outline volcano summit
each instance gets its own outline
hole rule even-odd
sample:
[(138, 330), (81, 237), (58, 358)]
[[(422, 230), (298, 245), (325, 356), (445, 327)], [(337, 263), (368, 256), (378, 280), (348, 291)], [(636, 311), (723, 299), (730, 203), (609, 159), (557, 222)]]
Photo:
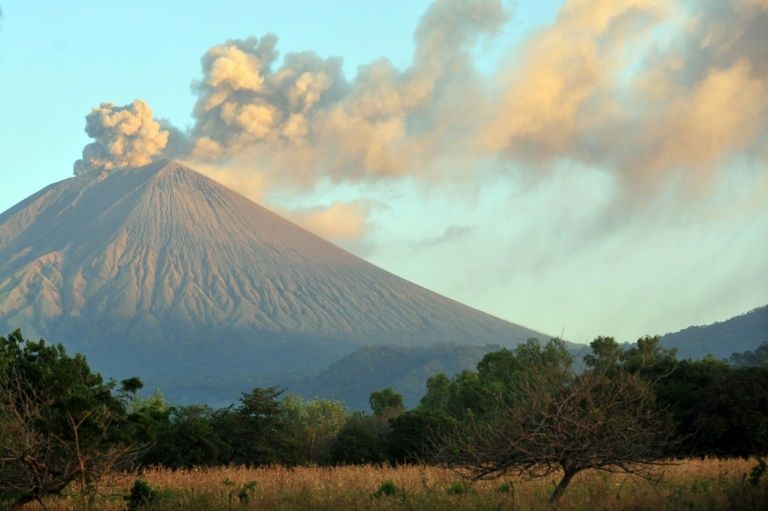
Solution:
[(85, 174), (50, 185), (0, 215), (0, 328), (5, 332), (21, 327), (27, 337), (42, 337), (86, 354), (94, 367), (109, 376), (120, 377), (136, 374), (176, 399), (215, 400), (218, 389), (246, 390), (257, 383), (320, 369), (360, 347), (375, 345), (424, 346), (437, 342), (480, 345), (495, 344), (510, 345), (539, 334), (455, 302), (387, 272), (306, 231), (231, 190), (172, 160), (137, 168)]

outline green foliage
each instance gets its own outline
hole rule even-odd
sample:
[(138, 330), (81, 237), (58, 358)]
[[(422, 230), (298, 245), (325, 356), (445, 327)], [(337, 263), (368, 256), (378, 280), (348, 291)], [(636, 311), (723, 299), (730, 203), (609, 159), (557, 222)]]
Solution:
[(590, 343), (591, 353), (584, 356), (584, 362), (589, 370), (614, 374), (621, 370), (635, 374), (639, 374), (649, 381), (656, 381), (664, 378), (672, 372), (677, 364), (676, 350), (663, 348), (661, 344), (661, 338), (657, 336), (646, 336), (641, 338), (633, 345), (625, 349), (611, 337), (600, 336)]
[(590, 343), (590, 347), (592, 352), (584, 356), (584, 361), (587, 367), (595, 369), (606, 370), (619, 364), (623, 353), (621, 346), (617, 343), (613, 337), (599, 336)]
[(452, 382), (445, 374), (441, 373), (428, 378), (426, 385), (426, 393), (421, 399), (419, 405), (420, 409), (429, 410), (438, 413), (447, 413), (451, 398)]
[(142, 462), (147, 465), (161, 465), (171, 468), (192, 468), (196, 466), (212, 466), (222, 463), (229, 448), (217, 429), (214, 422), (214, 411), (206, 406), (194, 405), (186, 407), (175, 407), (170, 410), (164, 422), (158, 426), (157, 440)]
[(320, 399), (306, 400), (291, 396), (279, 401), (280, 391), (274, 388), (254, 388), (250, 394), (244, 394), (239, 405), (216, 410), (203, 406), (173, 407), (167, 413), (165, 422), (158, 425), (158, 440), (142, 462), (146, 465), (162, 465), (171, 468), (186, 468), (234, 463), (255, 466), (279, 463), (289, 465), (309, 463), (324, 464), (331, 462), (331, 447), (348, 416), (346, 409), (340, 402)]
[(82, 355), (68, 356), (61, 345), (50, 345), (42, 340), (36, 342), (25, 340), (18, 330), (6, 337), (0, 337), (0, 471), (0, 502), (14, 502), (18, 505), (60, 492), (72, 481), (77, 481), (86, 508), (95, 488), (94, 484), (104, 472), (131, 461), (153, 437), (152, 420), (142, 409), (127, 411), (134, 392), (142, 386), (137, 378), (125, 380), (121, 389), (117, 390), (115, 381), (105, 382), (98, 373), (93, 373)]
[(387, 387), (379, 391), (375, 391), (370, 394), (369, 401), (370, 406), (375, 416), (380, 417), (393, 417), (404, 411), (402, 395), (398, 394), (391, 387)]
[(425, 463), (434, 459), (437, 451), (442, 447), (440, 440), (444, 437), (443, 432), (448, 427), (449, 417), (443, 413), (433, 412), (429, 410), (418, 409), (408, 411), (394, 418), (389, 421), (391, 429), (388, 435), (388, 452), (390, 461), (400, 464), (407, 463)]
[(768, 353), (768, 347), (732, 357), (735, 367), (710, 356), (700, 360), (676, 360), (674, 350), (662, 349), (659, 337), (644, 337), (629, 349), (621, 350), (612, 338), (600, 338), (593, 343), (593, 350), (597, 346), (596, 357), (585, 357), (588, 366), (609, 365), (639, 374), (651, 383), (659, 406), (671, 413), (675, 421), (679, 437), (684, 440), (669, 453), (684, 456), (692, 455), (745, 456), (768, 453), (768, 416), (764, 412), (768, 407), (768, 366), (759, 364), (755, 354)]
[(143, 388), (143, 384), (138, 377), (130, 377), (132, 378), (125, 379), (121, 381), (121, 391), (132, 395), (136, 394), (139, 390)]
[(262, 388), (257, 387), (250, 392), (242, 394), (239, 405), (217, 410), (213, 415), (213, 425), (220, 439), (225, 440), (225, 448), (222, 454), (222, 462), (253, 466), (292, 462), (284, 455), (289, 452), (286, 445), (279, 399), (281, 391), (274, 387)]
[(441, 372), (451, 376), (467, 368), (474, 368), (486, 353), (499, 349), (501, 346), (480, 346), (445, 344), (436, 344), (426, 347), (384, 346), (364, 347), (336, 362), (323, 372), (307, 381), (297, 390), (306, 396), (316, 396), (333, 397), (341, 400), (353, 411), (369, 411), (369, 398), (371, 392), (390, 386), (403, 396), (403, 403), (408, 408), (417, 406), (425, 391), (426, 377)]
[(653, 385), (659, 403), (669, 409), (677, 421), (679, 432), (686, 440), (675, 452), (680, 455), (691, 455), (738, 456), (761, 455), (768, 453), (768, 401), (768, 367), (755, 367), (735, 368), (724, 362), (709, 358), (697, 361), (686, 360), (679, 362), (672, 373), (666, 378)]
[(349, 415), (345, 406), (339, 401), (319, 399), (307, 400), (289, 394), (280, 404), (285, 433), (288, 438), (288, 443), (295, 451), (293, 457), (297, 463), (304, 463), (325, 464), (330, 462), (332, 445), (336, 436), (344, 425)]
[(513, 350), (503, 349), (486, 354), (477, 366), (477, 371), (462, 371), (452, 380), (443, 375), (436, 375), (427, 381), (427, 391), (420, 404), (421, 409), (460, 418), (492, 416), (497, 409), (500, 401), (512, 405), (520, 394), (520, 385), (534, 385), (542, 387), (555, 387), (572, 377), (572, 359), (564, 343), (555, 338), (543, 346), (535, 339), (530, 339)]
[(749, 483), (753, 486), (757, 486), (764, 475), (768, 469), (765, 459), (761, 457), (757, 461), (756, 465), (752, 469), (749, 476)]
[(388, 458), (387, 445), (387, 439), (390, 429), (388, 422), (381, 417), (369, 416), (357, 412), (350, 416), (338, 434), (333, 444), (331, 452), (331, 459), (334, 464), (379, 464), (387, 462)]
[(621, 356), (622, 368), (631, 373), (635, 373), (639, 374), (647, 380), (652, 382), (662, 380), (669, 376), (676, 366), (677, 362), (675, 349), (666, 349), (662, 347), (661, 338), (657, 336), (646, 336), (637, 340), (635, 344), (624, 351)]
[(153, 487), (143, 479), (139, 478), (135, 480), (128, 496), (124, 497), (128, 511), (138, 511), (154, 503), (160, 494), (159, 490)]
[(599, 337), (591, 344), (593, 353), (584, 357), (589, 370), (624, 371), (638, 374), (650, 383), (659, 406), (671, 414), (675, 422), (678, 434), (682, 441), (668, 454), (680, 455), (748, 456), (768, 453), (768, 416), (764, 412), (768, 407), (768, 366), (748, 363), (755, 354), (734, 355), (733, 359), (737, 364), (737, 368), (710, 356), (700, 360), (676, 360), (675, 351), (662, 348), (660, 337), (642, 337), (634, 346), (624, 349), (610, 337)]
[[(530, 340), (513, 350), (502, 350), (488, 354), (480, 362), (476, 373), (463, 372), (447, 385), (443, 382), (432, 387), (448, 396), (444, 411), (450, 418), (449, 426), (443, 428), (439, 458), (448, 464), (466, 469), (475, 479), (496, 477), (509, 473), (538, 478), (560, 469), (564, 475), (552, 496), (553, 501), (559, 499), (575, 474), (585, 469), (634, 470), (635, 466), (652, 463), (660, 458), (669, 439), (669, 427), (656, 407), (650, 385), (640, 374), (659, 357), (658, 339), (643, 338), (635, 351), (622, 351), (613, 339), (600, 337), (593, 344), (593, 353), (586, 361), (588, 369), (578, 374), (573, 370), (571, 357), (562, 341), (554, 339), (543, 346), (536, 340)], [(445, 397), (428, 397), (424, 403), (445, 402)]]
[(399, 496), (404, 497), (405, 493), (401, 490), (391, 481), (387, 479), (387, 481), (382, 482), (378, 488), (372, 495), (373, 498), (392, 497)]
[(450, 495), (460, 495), (473, 494), (477, 491), (469, 484), (465, 481), (455, 481), (448, 487), (447, 492)]
[(768, 366), (768, 342), (764, 342), (759, 345), (759, 347), (753, 351), (746, 351), (742, 353), (733, 353), (731, 356), (731, 362), (738, 367), (748, 367), (753, 366), (758, 367), (763, 366)]

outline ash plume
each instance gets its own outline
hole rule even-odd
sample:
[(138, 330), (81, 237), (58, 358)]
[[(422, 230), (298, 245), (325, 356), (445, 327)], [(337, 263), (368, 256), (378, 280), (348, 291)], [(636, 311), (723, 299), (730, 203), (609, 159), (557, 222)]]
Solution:
[(76, 161), (74, 165), (75, 176), (95, 171), (102, 171), (122, 167), (135, 167), (145, 165), (151, 162), (162, 153), (168, 142), (169, 130), (162, 128), (159, 122), (153, 119), (151, 110), (145, 102), (137, 99), (131, 105), (117, 106), (111, 103), (103, 103), (86, 116), (86, 133), (95, 140), (83, 148), (82, 159)]
[(352, 80), (343, 75), (341, 58), (324, 58), (311, 51), (289, 53), (279, 59), (276, 36), (231, 40), (210, 48), (202, 58), (202, 77), (192, 84), (197, 98), (192, 125), (185, 133), (153, 119), (149, 107), (139, 100), (122, 108), (105, 103), (88, 115), (86, 131), (95, 141), (84, 148), (82, 159), (75, 164), (75, 173), (137, 165), (171, 154), (227, 179), (227, 184), (258, 191), (259, 197), (272, 188), (307, 192), (320, 182), (351, 183), (412, 178), (444, 185), (493, 173), (527, 173), (544, 180), (550, 167), (564, 164), (614, 175), (619, 193), (639, 198), (653, 197), (669, 187), (706, 195), (727, 162), (736, 157), (757, 161), (768, 160), (768, 4), (763, 0), (703, 0), (699, 2), (655, 0), (566, 0), (552, 24), (534, 32), (489, 73), (478, 70), (479, 43), (490, 44), (512, 16), (499, 0), (436, 0), (423, 16), (414, 35), (414, 52), (410, 64), (402, 70), (383, 57), (359, 67)]

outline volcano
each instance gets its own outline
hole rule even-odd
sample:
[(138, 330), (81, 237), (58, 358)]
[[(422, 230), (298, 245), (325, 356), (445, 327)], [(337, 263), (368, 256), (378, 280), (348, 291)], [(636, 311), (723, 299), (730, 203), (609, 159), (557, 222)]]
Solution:
[(425, 346), (438, 342), (480, 346), (494, 344), (510, 346), (541, 334), (458, 303), (398, 277), (318, 237), (176, 161), (165, 161), (138, 168), (82, 175), (50, 185), (0, 215), (0, 329), (5, 333), (20, 327), (27, 337), (42, 337), (85, 354), (93, 367), (116, 379), (136, 374), (177, 401), (206, 401), (268, 381), (279, 381), (320, 369), (359, 348), (372, 345)]

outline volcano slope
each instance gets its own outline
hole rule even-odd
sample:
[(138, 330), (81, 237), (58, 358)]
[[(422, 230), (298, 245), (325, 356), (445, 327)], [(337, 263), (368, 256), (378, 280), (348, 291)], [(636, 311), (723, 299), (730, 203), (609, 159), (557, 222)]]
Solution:
[(427, 346), (436, 342), (477, 345), (498, 344), (511, 346), (538, 333), (462, 305), (387, 272), (306, 231), (235, 192), (172, 160), (137, 168), (78, 176), (50, 185), (0, 215), (0, 332), (21, 328), (27, 337), (43, 337), (85, 354), (95, 368), (114, 378), (137, 374), (178, 402), (230, 400), (256, 384), (280, 383), (320, 369), (359, 348), (372, 345)]

